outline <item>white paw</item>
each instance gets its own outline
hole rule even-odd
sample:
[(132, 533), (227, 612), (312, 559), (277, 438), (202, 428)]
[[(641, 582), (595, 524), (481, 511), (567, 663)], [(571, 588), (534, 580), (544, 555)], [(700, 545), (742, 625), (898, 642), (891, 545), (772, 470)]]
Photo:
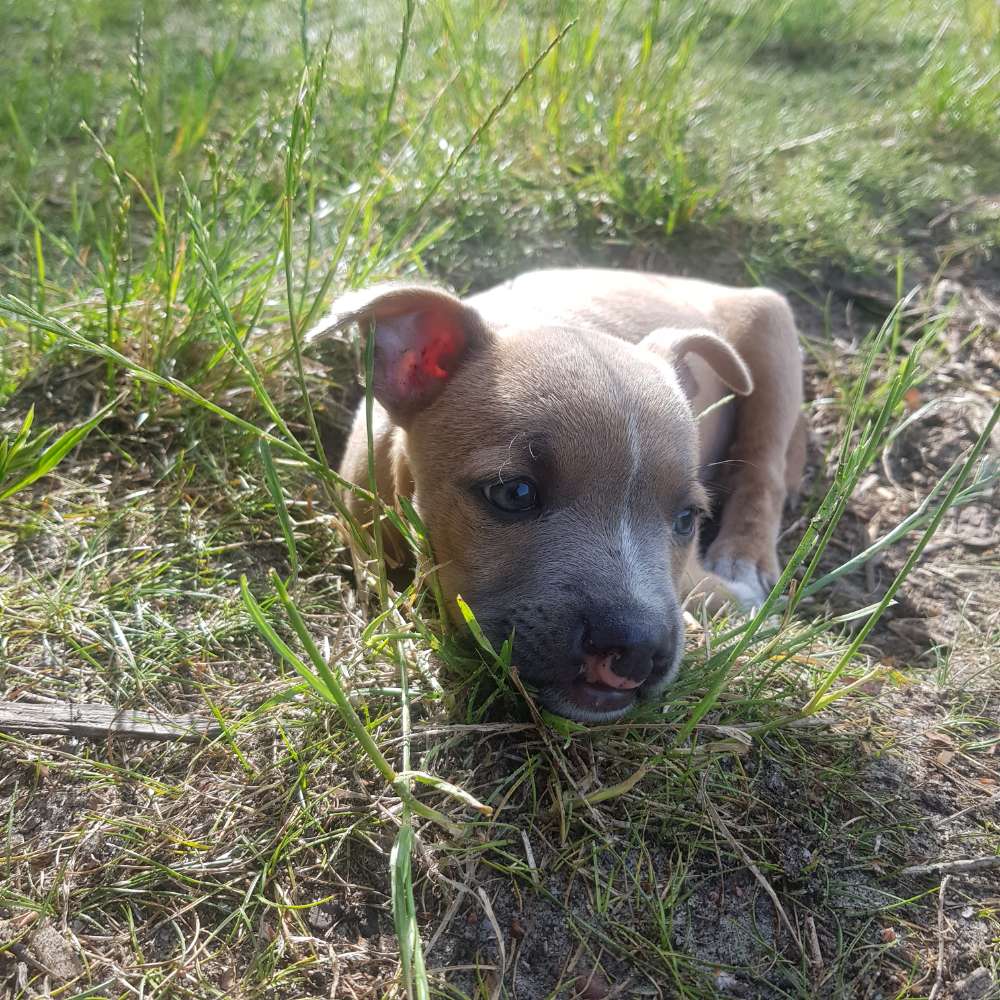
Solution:
[(705, 567), (722, 579), (734, 596), (744, 608), (753, 609), (760, 607), (764, 602), (773, 585), (773, 579), (765, 570), (749, 560), (725, 556), (713, 558), (711, 550), (705, 560)]

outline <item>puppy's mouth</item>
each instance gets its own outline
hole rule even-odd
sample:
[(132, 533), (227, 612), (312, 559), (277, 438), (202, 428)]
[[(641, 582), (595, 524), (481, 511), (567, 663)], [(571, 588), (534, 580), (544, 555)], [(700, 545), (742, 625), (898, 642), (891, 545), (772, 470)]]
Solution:
[(621, 714), (635, 703), (642, 681), (620, 676), (613, 668), (618, 657), (613, 654), (588, 654), (584, 658), (579, 674), (564, 690), (566, 700), (586, 717), (606, 716), (613, 717)]

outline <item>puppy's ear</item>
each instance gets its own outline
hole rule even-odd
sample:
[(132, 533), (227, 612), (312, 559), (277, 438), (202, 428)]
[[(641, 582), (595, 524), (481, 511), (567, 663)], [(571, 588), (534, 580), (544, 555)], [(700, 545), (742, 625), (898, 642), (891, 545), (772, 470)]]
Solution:
[(405, 426), (414, 415), (436, 399), (468, 354), (484, 345), (491, 337), (478, 313), (444, 290), (429, 286), (388, 283), (346, 294), (335, 303), (331, 312), (306, 338), (308, 343), (327, 337), (352, 324), (358, 324), (366, 336), (371, 330), (375, 338), (373, 394), (395, 423)]
[(638, 345), (641, 349), (648, 350), (667, 361), (676, 372), (685, 394), (692, 399), (697, 393), (697, 383), (686, 361), (686, 355), (693, 354), (701, 358), (733, 392), (739, 395), (747, 395), (752, 392), (753, 384), (751, 374), (735, 349), (715, 333), (707, 329), (683, 329), (661, 328), (647, 335)]

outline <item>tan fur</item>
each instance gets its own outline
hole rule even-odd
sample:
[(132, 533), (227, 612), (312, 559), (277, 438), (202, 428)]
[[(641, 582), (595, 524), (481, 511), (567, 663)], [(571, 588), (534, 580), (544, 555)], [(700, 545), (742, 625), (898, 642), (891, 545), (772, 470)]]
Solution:
[[(748, 605), (760, 601), (778, 575), (776, 545), (785, 496), (798, 482), (804, 457), (801, 362), (792, 313), (783, 297), (767, 289), (736, 289), (690, 279), (625, 272), (582, 269), (534, 272), (463, 301), (416, 285), (355, 292), (319, 330), (351, 321), (386, 323), (393, 338), (400, 314), (443, 308), (469, 346), (446, 380), (422, 389), (418, 404), (392, 402), (394, 417), (377, 404), (374, 425), (378, 493), (390, 505), (401, 494), (411, 498), (428, 527), (444, 593), (453, 607), (455, 594), (473, 597), (503, 625), (503, 600), (518, 608), (516, 623), (524, 634), (553, 613), (546, 601), (572, 602), (573, 580), (580, 580), (591, 601), (623, 594), (640, 608), (696, 593), (715, 606), (731, 596)], [(478, 501), (473, 484), (500, 475), (522, 475), (541, 464), (558, 487), (552, 514), (532, 523), (500, 524)], [(721, 502), (720, 528), (701, 565), (696, 546), (667, 538), (660, 526), (685, 504), (700, 503), (706, 489)], [(367, 486), (366, 432), (362, 408), (347, 443), (340, 473), (348, 480)], [(722, 378), (746, 394), (698, 419), (697, 415), (731, 392)], [(350, 495), (348, 505), (363, 520), (371, 515)]]

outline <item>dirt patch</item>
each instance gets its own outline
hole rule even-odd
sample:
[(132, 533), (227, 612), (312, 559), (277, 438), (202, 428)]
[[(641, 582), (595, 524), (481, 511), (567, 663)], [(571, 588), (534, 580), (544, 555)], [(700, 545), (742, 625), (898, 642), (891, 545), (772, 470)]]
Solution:
[[(1000, 381), (1000, 352), (997, 322), (1000, 317), (1000, 304), (985, 305), (985, 293), (951, 283), (932, 300), (948, 317), (940, 335), (945, 348), (909, 396), (899, 432), (886, 440), (879, 464), (860, 482), (820, 569), (825, 573), (868, 547), (917, 509), (942, 477), (974, 445), (996, 402), (996, 386)], [(1000, 488), (994, 482), (971, 500), (947, 514), (938, 533), (924, 551), (918, 566), (869, 640), (876, 655), (891, 662), (929, 666), (945, 661), (967, 681), (997, 655), (991, 636), (1000, 610), (1000, 587), (995, 569), (1000, 553)], [(821, 354), (807, 362), (807, 381), (812, 404), (809, 420), (812, 437), (803, 496), (818, 496), (827, 489), (839, 446), (839, 414), (825, 404), (839, 393), (829, 374), (837, 369)], [(920, 534), (916, 529), (837, 582), (823, 597), (836, 612), (846, 612), (876, 601), (904, 563)], [(858, 352), (857, 338), (835, 337), (833, 349), (846, 358)], [(995, 434), (984, 461), (994, 467), (1000, 452), (1000, 434)], [(789, 555), (797, 534), (786, 532)]]
[[(982, 854), (1000, 819), (993, 768), (1000, 737), (1000, 688), (977, 701), (974, 732), (954, 735), (955, 710), (972, 711), (963, 693), (909, 683), (857, 702), (837, 730), (803, 737), (771, 736), (746, 756), (723, 758), (700, 778), (715, 800), (722, 825), (691, 813), (683, 787), (670, 790), (677, 804), (660, 815), (635, 814), (629, 800), (561, 832), (557, 819), (521, 828), (516, 798), (478, 863), (468, 861), (456, 879), (466, 886), (461, 905), (434, 928), (433, 967), (458, 969), (445, 979), (468, 995), (478, 983), (500, 985), (520, 1000), (572, 995), (579, 976), (597, 968), (607, 990), (597, 996), (675, 996), (684, 988), (698, 996), (841, 997), (846, 983), (872, 982), (871, 996), (925, 995), (937, 967), (937, 887), (941, 877), (905, 875), (907, 866)], [(996, 871), (953, 879), (944, 901), (943, 997), (960, 996), (956, 983), (981, 967), (1000, 931), (993, 909), (1000, 896), (1000, 874)], [(603, 768), (614, 751), (598, 738), (574, 749)], [(524, 856), (526, 842), (531, 846), (531, 871), (510, 882), (513, 855)], [(530, 740), (524, 753), (506, 751), (502, 765), (508, 774), (531, 755)], [(792, 924), (785, 926), (763, 884), (775, 890)], [(468, 758), (458, 758), (451, 773), (468, 771)], [(747, 856), (733, 850), (734, 835)], [(756, 877), (744, 861), (753, 858)]]

